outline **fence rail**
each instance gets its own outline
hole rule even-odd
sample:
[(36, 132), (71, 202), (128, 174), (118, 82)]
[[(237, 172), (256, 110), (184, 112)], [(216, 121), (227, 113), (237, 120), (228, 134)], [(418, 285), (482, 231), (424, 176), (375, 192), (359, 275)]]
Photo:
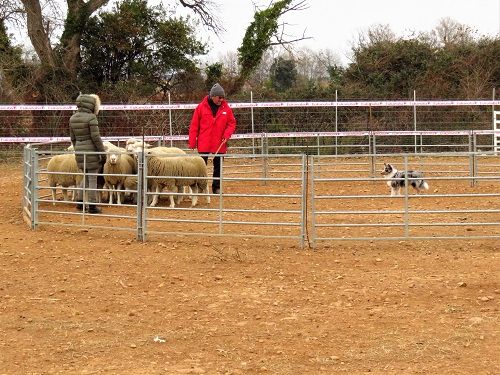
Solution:
[[(151, 207), (146, 204), (151, 194), (143, 188), (147, 183), (147, 157), (144, 164), (138, 162), (138, 188), (127, 193), (137, 193), (137, 202), (118, 205), (102, 203), (104, 214), (91, 215), (74, 210), (74, 201), (52, 201), (46, 166), (49, 157), (62, 152), (54, 149), (54, 144), (26, 145), (24, 152), (23, 216), (31, 228), (50, 225), (130, 231), (140, 240), (160, 236), (182, 235), (199, 237), (214, 236), (241, 238), (270, 238), (280, 241), (297, 241), (303, 248), (307, 242), (314, 247), (321, 243), (330, 243), (341, 240), (461, 239), (487, 238), (492, 239), (500, 238), (500, 157), (491, 152), (427, 153), (321, 155), (291, 154), (230, 154), (225, 157), (223, 163), (222, 194), (210, 194), (211, 204), (203, 203), (207, 195), (200, 195), (200, 204), (192, 208), (187, 201), (172, 209), (164, 203), (157, 207)], [(385, 179), (379, 174), (384, 162), (390, 162), (402, 170), (415, 169), (423, 172), (431, 189), (423, 194), (416, 194), (406, 186), (401, 196), (391, 197)]]

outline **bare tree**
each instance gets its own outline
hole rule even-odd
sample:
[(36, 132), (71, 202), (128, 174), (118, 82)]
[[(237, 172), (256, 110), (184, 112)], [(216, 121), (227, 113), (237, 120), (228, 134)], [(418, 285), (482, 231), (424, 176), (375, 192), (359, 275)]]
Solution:
[(224, 27), (217, 16), (219, 10), (219, 6), (216, 2), (209, 0), (178, 0), (181, 5), (192, 10), (201, 20), (203, 25), (216, 34), (226, 31)]
[(436, 27), (431, 33), (435, 38), (438, 44), (438, 45), (445, 46), (452, 44), (458, 44), (471, 42), (474, 38), (474, 30), (468, 26), (460, 23), (448, 17), (440, 20), (438, 25)]
[(329, 73), (328, 71), (329, 67), (336, 65), (340, 65), (340, 60), (330, 49), (315, 51), (308, 48), (301, 49), (295, 54), (297, 71), (299, 75), (309, 80), (314, 80), (321, 81), (329, 79)]

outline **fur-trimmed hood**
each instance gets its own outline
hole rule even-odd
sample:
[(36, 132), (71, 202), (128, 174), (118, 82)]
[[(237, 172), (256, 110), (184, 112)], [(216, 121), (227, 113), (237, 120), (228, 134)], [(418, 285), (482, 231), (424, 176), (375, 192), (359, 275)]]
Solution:
[(76, 100), (76, 104), (79, 111), (94, 113), (96, 115), (98, 114), (100, 109), (101, 103), (99, 96), (95, 94), (80, 94)]

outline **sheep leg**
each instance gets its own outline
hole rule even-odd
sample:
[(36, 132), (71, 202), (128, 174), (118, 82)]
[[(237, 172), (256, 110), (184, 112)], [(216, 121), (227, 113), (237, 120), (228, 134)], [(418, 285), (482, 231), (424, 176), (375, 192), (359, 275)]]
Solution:
[(117, 190), (117, 204), (120, 205), (121, 205), (121, 200), (122, 192), (119, 190), (122, 190), (122, 184), (120, 183), (118, 183), (116, 188)]
[[(184, 200), (184, 196), (182, 195), (177, 195), (176, 198), (176, 204), (179, 205)], [(185, 187), (183, 186), (181, 187), (177, 187), (177, 193), (185, 193)]]
[[(176, 198), (176, 203), (178, 206), (181, 202), (182, 203), (184, 197), (182, 196), (184, 195), (177, 195)], [(177, 188), (177, 193), (178, 193), (182, 191), (183, 192), (185, 191), (184, 187), (180, 187), (182, 188)]]
[[(169, 195), (170, 204), (170, 208), (174, 208), (175, 207), (175, 203), (173, 195)], [(177, 189), (174, 187), (173, 189), (169, 190), (169, 192), (175, 192)]]
[(63, 200), (66, 201), (68, 201), (68, 188), (62, 187)]
[(113, 185), (108, 185), (110, 190), (109, 191), (109, 204), (112, 205), (113, 203), (113, 198), (115, 186)]
[(186, 197), (190, 200), (192, 200), (192, 190), (190, 186), (185, 186), (184, 189), (185, 194), (189, 194), (189, 197)]
[(190, 186), (190, 187), (192, 191), (193, 195), (192, 194), (191, 207), (192, 207), (196, 206), (198, 199), (198, 187), (196, 183)]
[(53, 200), (52, 204), (55, 205), (56, 197), (56, 187), (52, 187), (51, 191), (52, 199)]
[(151, 207), (155, 207), (156, 206), (158, 202), (159, 194), (161, 192), (161, 188), (159, 184), (156, 184), (155, 190), (155, 194), (153, 195), (153, 199), (150, 205)]
[(206, 194), (206, 203), (207, 205), (210, 204), (210, 196), (208, 188), (208, 183), (202, 191), (202, 192)]

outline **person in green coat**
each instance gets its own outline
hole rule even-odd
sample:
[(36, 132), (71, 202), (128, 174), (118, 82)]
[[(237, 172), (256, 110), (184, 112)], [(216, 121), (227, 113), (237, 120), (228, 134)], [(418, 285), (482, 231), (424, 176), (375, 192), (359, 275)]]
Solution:
[(104, 155), (95, 154), (89, 152), (104, 152), (106, 151), (100, 136), (97, 117), (100, 107), (100, 98), (94, 94), (80, 94), (76, 100), (77, 110), (71, 117), (69, 122), (71, 142), (74, 148), (76, 160), (79, 168), (84, 171), (84, 176), (77, 192), (77, 210), (84, 210), (83, 197), (84, 188), (87, 192), (89, 204), (88, 209), (88, 213), (102, 213), (101, 209), (94, 204), (97, 202), (97, 175), (101, 167)]

